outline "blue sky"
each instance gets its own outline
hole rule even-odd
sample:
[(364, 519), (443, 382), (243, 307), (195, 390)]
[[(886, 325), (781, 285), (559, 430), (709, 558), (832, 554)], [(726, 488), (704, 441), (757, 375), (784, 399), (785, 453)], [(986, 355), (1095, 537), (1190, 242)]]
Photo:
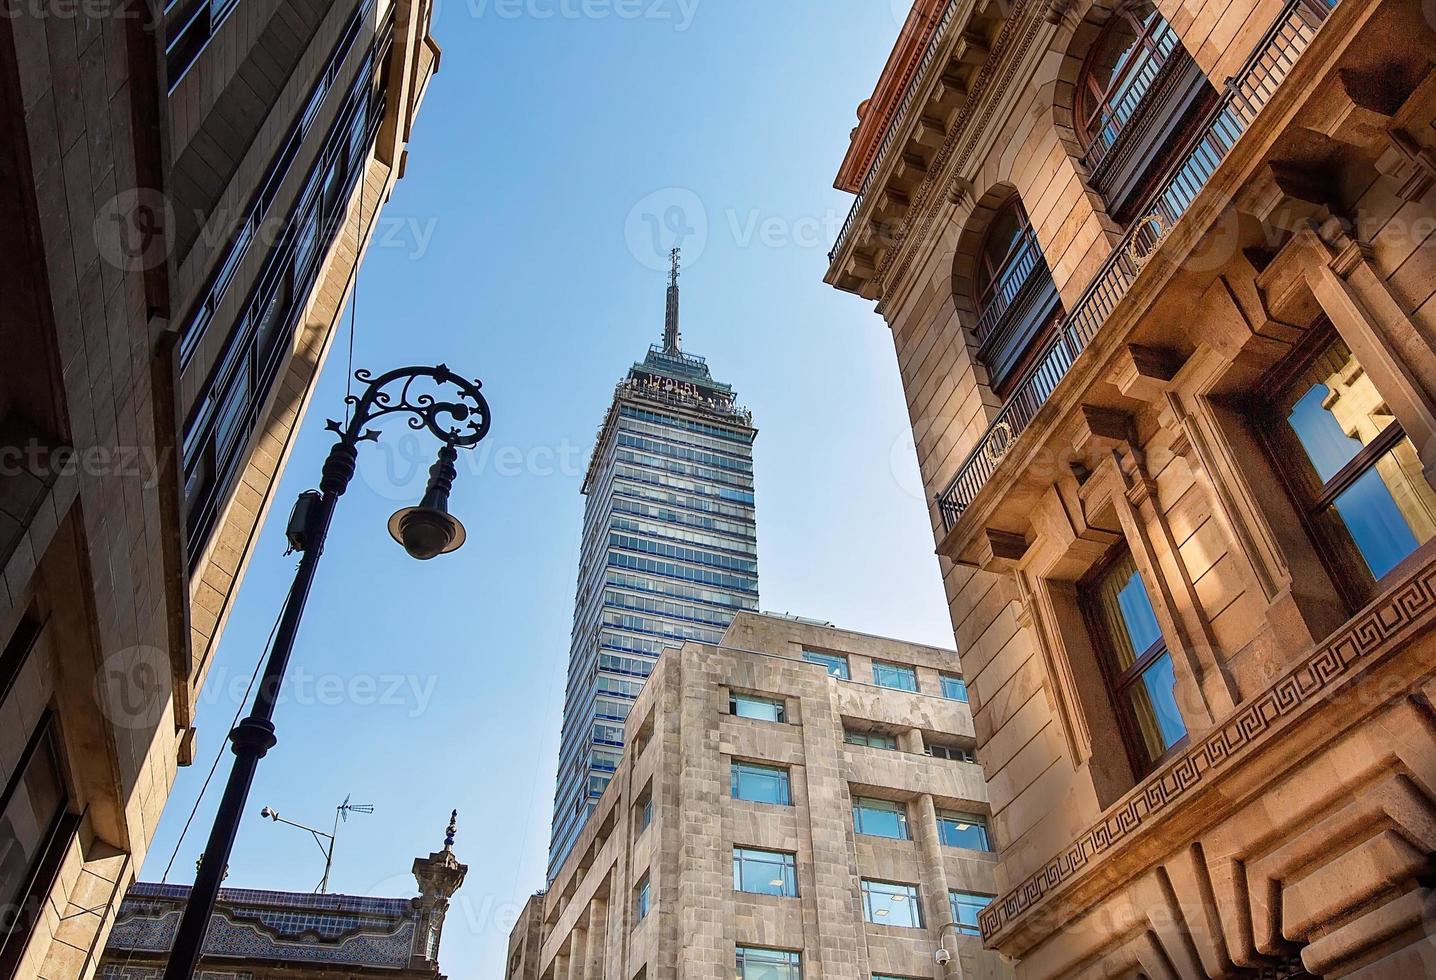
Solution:
[[(386, 210), (359, 280), (355, 366), (376, 369), (440, 361), (483, 380), (495, 423), (479, 454), (463, 461), (451, 505), (469, 529), (463, 550), (427, 564), (409, 560), (384, 531), (392, 510), (416, 502), (435, 446), (393, 430), (382, 447), (367, 446), (354, 487), (342, 501), (296, 649), (289, 688), (277, 715), (280, 742), (261, 766), (227, 879), (230, 886), (312, 890), (323, 860), (306, 834), (258, 819), (261, 806), (325, 827), (346, 795), (377, 808), (345, 826), (337, 849), (334, 891), (410, 895), (412, 858), (438, 847), (450, 808), (461, 810), (457, 851), (471, 871), (444, 933), (443, 968), (454, 978), (499, 976), (511, 917), (543, 879), (582, 513), (581, 474), (615, 382), (661, 333), (664, 298), (663, 254), (679, 235), (685, 254), (682, 319), (685, 350), (701, 354), (755, 414), (761, 606), (830, 620), (843, 627), (948, 646), (952, 644), (889, 333), (867, 303), (824, 285), (825, 254), (851, 200), (831, 187), (860, 100), (870, 93), (908, 4), (890, 0), (440, 0), (434, 31), (444, 56), (414, 132), (406, 174)], [(295, 494), (315, 482), (330, 439), (322, 420), (342, 410), (347, 336), (329, 359), (201, 700), (196, 765), (181, 772), (143, 876), (158, 880), (275, 618), (295, 562), (283, 556), (283, 522)], [(188, 883), (228, 765), (228, 753), (169, 876)]]

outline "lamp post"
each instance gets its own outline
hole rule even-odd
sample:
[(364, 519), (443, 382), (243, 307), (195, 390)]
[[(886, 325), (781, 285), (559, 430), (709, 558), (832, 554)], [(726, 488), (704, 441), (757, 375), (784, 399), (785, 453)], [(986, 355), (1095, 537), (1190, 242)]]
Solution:
[(420, 505), (400, 510), (389, 521), (389, 531), (415, 559), (427, 560), (460, 547), (465, 537), (463, 525), (447, 511), (448, 498), (456, 472), (457, 449), (472, 449), (486, 436), (491, 422), (488, 404), (480, 392), (480, 382), (463, 379), (442, 365), (400, 368), (376, 377), (361, 368), (354, 377), (367, 385), (362, 394), (345, 396), (353, 412), (346, 424), (329, 420), (326, 427), (339, 436), (324, 462), (319, 489), (302, 492), (290, 519), (288, 534), (291, 548), (302, 552), (250, 714), (229, 734), (235, 758), (166, 969), (165, 980), (192, 980), (258, 762), (277, 742), (272, 716), (305, 605), (338, 499), (346, 490), (354, 474), (360, 442), (378, 440), (379, 432), (367, 426), (389, 415), (405, 415), (411, 430), (427, 429), (442, 442)]

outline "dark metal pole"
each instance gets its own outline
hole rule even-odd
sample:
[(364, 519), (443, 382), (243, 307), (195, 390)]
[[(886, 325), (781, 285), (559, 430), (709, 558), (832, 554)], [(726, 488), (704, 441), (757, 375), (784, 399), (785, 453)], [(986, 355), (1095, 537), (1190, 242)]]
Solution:
[(163, 980), (191, 980), (197, 968), (212, 911), (215, 905), (258, 762), (276, 742), (272, 716), (305, 605), (339, 497), (344, 493), (355, 471), (356, 450), (346, 434), (331, 450), (323, 468), (320, 503), (313, 513), (305, 547), (281, 617), (252, 711), (230, 734), (235, 759), (175, 940)]

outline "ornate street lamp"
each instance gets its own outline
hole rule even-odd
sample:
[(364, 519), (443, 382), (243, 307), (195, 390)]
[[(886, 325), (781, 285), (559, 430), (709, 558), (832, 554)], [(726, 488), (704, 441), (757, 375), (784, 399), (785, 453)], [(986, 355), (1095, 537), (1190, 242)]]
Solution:
[(380, 438), (370, 424), (390, 415), (405, 415), (410, 429), (431, 431), (442, 443), (422, 500), (417, 506), (400, 510), (389, 521), (390, 534), (416, 559), (428, 560), (458, 548), (466, 538), (463, 526), (447, 509), (458, 449), (472, 449), (489, 433), (490, 412), (479, 382), (466, 380), (443, 366), (400, 368), (377, 377), (361, 368), (354, 377), (368, 386), (361, 395), (345, 397), (353, 412), (346, 424), (328, 420), (327, 428), (339, 435), (323, 466), (319, 490), (301, 493), (287, 529), (291, 548), (302, 552), (251, 712), (230, 734), (235, 760), (177, 933), (164, 980), (192, 980), (257, 765), (277, 740), (271, 719), (307, 598), (338, 499), (344, 494), (355, 472), (359, 443)]

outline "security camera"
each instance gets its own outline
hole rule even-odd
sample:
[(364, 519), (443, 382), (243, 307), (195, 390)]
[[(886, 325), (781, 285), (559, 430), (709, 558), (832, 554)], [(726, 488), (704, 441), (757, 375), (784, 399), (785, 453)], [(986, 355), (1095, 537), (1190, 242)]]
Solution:
[(951, 960), (951, 953), (945, 948), (940, 947), (934, 954), (937, 965), (945, 965)]
[(261, 818), (268, 818), (277, 822), (279, 819), (279, 813), (276, 811), (266, 806), (261, 810)]

